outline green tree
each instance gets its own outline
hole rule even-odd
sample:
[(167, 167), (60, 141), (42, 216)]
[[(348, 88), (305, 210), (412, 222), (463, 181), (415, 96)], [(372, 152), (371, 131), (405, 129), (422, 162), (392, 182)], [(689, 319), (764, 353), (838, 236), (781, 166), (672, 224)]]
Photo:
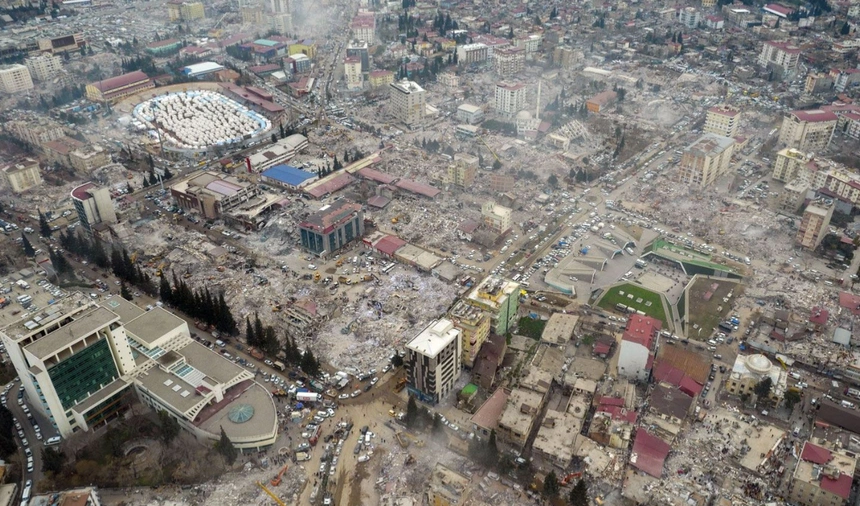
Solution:
[(306, 349), (302, 357), (300, 366), (301, 370), (307, 374), (312, 376), (316, 376), (320, 371), (320, 365), (310, 349)]
[(21, 236), (23, 240), (22, 241), (23, 249), (26, 256), (31, 258), (35, 257), (35, 250), (26, 236), (22, 232)]
[(497, 439), (495, 429), (492, 429), (487, 443), (487, 461), (490, 466), (495, 466), (498, 462), (499, 456), (499, 452), (496, 439)]
[(799, 391), (795, 389), (790, 389), (784, 394), (784, 399), (787, 409), (792, 410), (797, 403), (801, 401), (801, 395)]
[(228, 466), (232, 466), (238, 456), (238, 451), (224, 431), (223, 427), (221, 427), (221, 433), (219, 441), (216, 444), (216, 449), (224, 458)]
[(163, 410), (158, 411), (159, 424), (161, 432), (161, 438), (165, 445), (169, 446), (172, 441), (180, 434), (181, 428), (177, 420), (167, 412)]
[(47, 238), (51, 236), (52, 232), (51, 227), (47, 220), (46, 216), (38, 209), (40, 232), (40, 236)]
[(589, 506), (588, 492), (587, 485), (584, 480), (580, 479), (572, 489), (569, 496), (569, 502), (571, 506)]
[(256, 346), (256, 338), (254, 332), (254, 328), (251, 323), (249, 316), (246, 316), (246, 341), (249, 346)]
[(42, 471), (49, 472), (56, 474), (62, 470), (67, 458), (64, 452), (54, 448), (45, 448), (41, 450), (42, 462)]
[(394, 368), (398, 368), (402, 366), (404, 362), (402, 356), (398, 353), (397, 353), (393, 355), (391, 359), (391, 363)]
[(553, 497), (557, 496), (560, 488), (558, 479), (556, 474), (553, 470), (544, 478), (543, 487), (543, 494), (549, 497)]
[(559, 182), (557, 177), (555, 174), (551, 174), (548, 178), (547, 182), (551, 187), (555, 188), (558, 186), (558, 182)]
[(404, 418), (407, 427), (410, 428), (414, 427), (417, 421), (418, 421), (419, 411), (415, 397), (410, 395), (407, 404), (407, 409)]
[(493, 170), (498, 170), (502, 168), (502, 163), (497, 159), (492, 163)]
[(120, 293), (121, 297), (125, 299), (125, 300), (132, 301), (133, 297), (132, 293), (129, 290), (125, 282), (122, 282), (121, 285), (120, 289)]
[(755, 385), (753, 390), (756, 395), (759, 399), (764, 399), (769, 397), (772, 387), (772, 381), (769, 376), (765, 376), (765, 377)]
[(431, 429), (434, 434), (441, 434), (443, 431), (443, 427), (441, 422), (441, 418), (438, 412), (433, 415), (433, 419)]

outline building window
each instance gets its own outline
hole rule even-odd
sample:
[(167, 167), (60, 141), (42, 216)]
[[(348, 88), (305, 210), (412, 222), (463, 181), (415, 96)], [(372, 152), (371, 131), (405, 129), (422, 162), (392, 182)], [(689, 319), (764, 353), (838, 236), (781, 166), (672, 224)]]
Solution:
[(117, 378), (117, 369), (106, 338), (101, 340), (66, 359), (48, 370), (55, 391), (64, 409), (69, 409), (82, 400)]

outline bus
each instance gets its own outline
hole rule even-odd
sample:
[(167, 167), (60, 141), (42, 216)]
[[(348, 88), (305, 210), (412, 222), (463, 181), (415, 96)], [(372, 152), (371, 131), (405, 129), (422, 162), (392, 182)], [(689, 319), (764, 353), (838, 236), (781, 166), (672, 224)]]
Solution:
[(392, 262), (382, 268), (381, 272), (383, 273), (387, 273), (391, 271), (395, 266), (396, 264), (393, 262)]
[(860, 399), (860, 390), (855, 389), (851, 388), (849, 388), (845, 390), (845, 395), (859, 399)]

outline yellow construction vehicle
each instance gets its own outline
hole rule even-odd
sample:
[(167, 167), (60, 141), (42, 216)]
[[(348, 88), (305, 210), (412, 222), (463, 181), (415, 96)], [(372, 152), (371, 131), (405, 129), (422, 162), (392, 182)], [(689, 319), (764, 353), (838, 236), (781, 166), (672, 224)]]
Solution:
[(336, 263), (336, 267), (338, 267), (338, 268), (342, 266), (344, 262), (345, 261), (341, 258), (342, 259), (338, 259)]
[(284, 502), (276, 495), (260, 482), (259, 481), (255, 483), (268, 495), (274, 500), (277, 505), (282, 506), (287, 506), (285, 502)]
[(272, 312), (280, 312), (281, 310), (281, 305), (278, 303), (273, 303), (272, 308)]
[(400, 432), (398, 432), (394, 434), (396, 438), (401, 447), (405, 449), (409, 446), (409, 442), (408, 440), (403, 438)]
[(162, 275), (163, 269), (165, 267), (165, 263), (163, 261), (158, 267), (156, 272), (156, 276), (159, 277), (163, 276)]
[(287, 471), (288, 467), (288, 465), (284, 465), (282, 469), (280, 471), (276, 476), (276, 477), (271, 480), (270, 483), (273, 486), (279, 486), (282, 480), (282, 478), (283, 474)]
[(138, 253), (137, 252), (133, 252), (130, 258), (132, 263), (135, 263), (138, 257)]
[(321, 278), (321, 273), (318, 271), (317, 270), (314, 274), (314, 282), (319, 282)]
[(400, 214), (391, 219), (391, 223), (394, 224), (398, 223), (400, 218), (402, 217), (402, 214)]

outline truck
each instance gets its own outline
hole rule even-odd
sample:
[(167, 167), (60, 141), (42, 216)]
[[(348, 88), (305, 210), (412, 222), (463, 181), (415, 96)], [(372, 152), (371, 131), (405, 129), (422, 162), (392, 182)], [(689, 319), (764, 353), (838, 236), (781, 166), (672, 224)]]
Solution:
[(321, 428), (320, 426), (316, 426), (313, 432), (313, 433), (309, 439), (309, 442), (311, 446), (315, 446), (317, 443), (321, 432)]
[(310, 455), (306, 452), (297, 452), (295, 456), (296, 461), (298, 462), (307, 461), (311, 459)]
[(302, 402), (317, 402), (321, 400), (321, 394), (314, 392), (296, 392), (296, 400)]
[(728, 322), (722, 322), (719, 324), (719, 328), (727, 333), (731, 333), (734, 329), (732, 325)]
[(254, 358), (259, 360), (263, 360), (264, 356), (262, 352), (257, 349), (253, 347), (250, 347), (248, 351), (250, 355)]
[(405, 387), (407, 382), (406, 378), (401, 378), (397, 383), (395, 387), (394, 388), (395, 392), (398, 392), (402, 391), (404, 387)]
[(283, 362), (279, 361), (274, 361), (273, 364), (274, 367), (283, 372), (286, 368)]

